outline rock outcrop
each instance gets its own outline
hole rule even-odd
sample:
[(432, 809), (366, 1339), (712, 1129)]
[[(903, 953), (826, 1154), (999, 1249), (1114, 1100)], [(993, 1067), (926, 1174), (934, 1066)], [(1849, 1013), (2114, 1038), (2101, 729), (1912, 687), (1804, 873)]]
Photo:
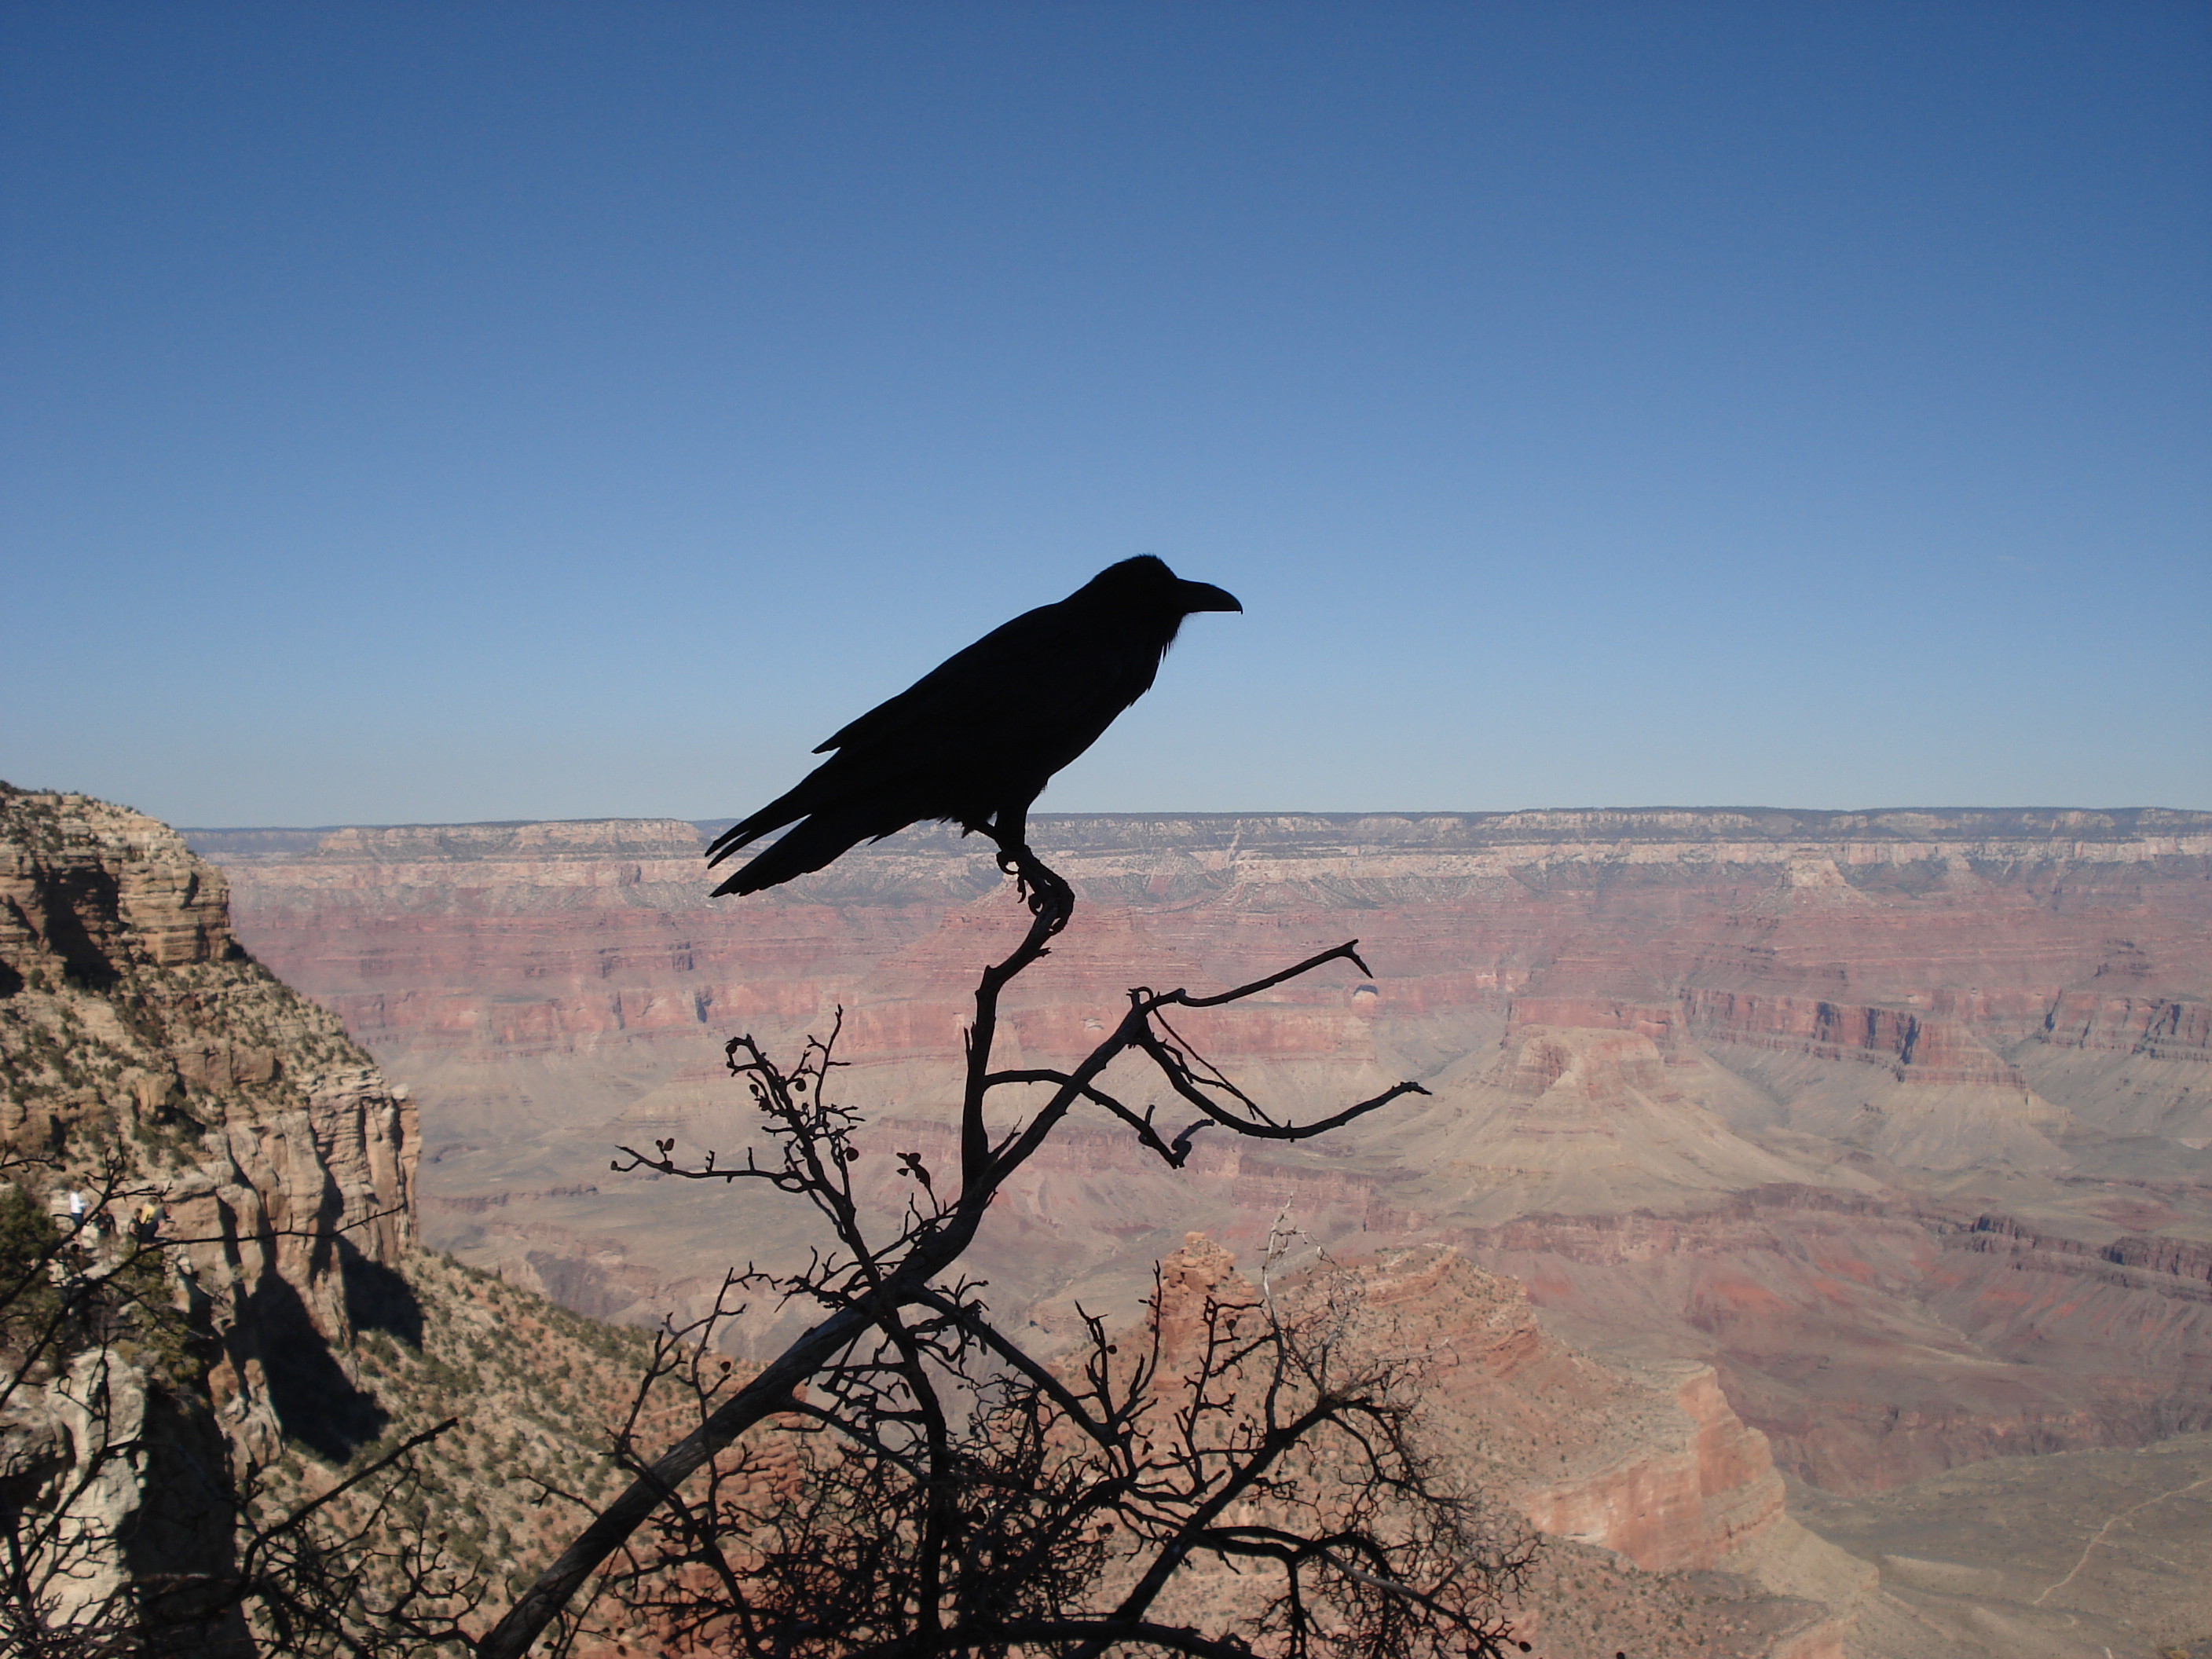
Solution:
[[(295, 994), (251, 958), (230, 932), (224, 877), (157, 821), (78, 795), (29, 793), (0, 785), (0, 1147), (7, 1177), (50, 1211), (65, 1215), (72, 1190), (150, 1212), (100, 1217), (79, 1255), (93, 1274), (125, 1253), (123, 1230), (169, 1242), (170, 1291), (204, 1345), (198, 1367), (157, 1377), (124, 1348), (92, 1347), (60, 1370), (17, 1377), (5, 1423), (21, 1502), (70, 1501), (75, 1535), (114, 1538), (118, 1549), (79, 1585), (91, 1595), (114, 1575), (201, 1570), (228, 1547), (229, 1528), (207, 1470), (241, 1473), (274, 1460), (287, 1436), (338, 1453), (376, 1431), (376, 1407), (354, 1387), (344, 1357), (362, 1317), (374, 1318), (413, 1233), (416, 1109), (329, 1013)], [(164, 1460), (199, 1473), (173, 1480)]]
[[(1445, 1249), (1419, 1249), (1320, 1267), (1274, 1287), (1286, 1309), (1322, 1282), (1357, 1290), (1353, 1312), (1337, 1316), (1332, 1364), (1351, 1373), (1377, 1361), (1413, 1364), (1422, 1443), (1451, 1458), (1547, 1540), (1534, 1580), (1512, 1602), (1516, 1634), (1559, 1659), (1601, 1659), (1618, 1652), (1743, 1656), (1743, 1659), (1839, 1659), (1856, 1601), (1874, 1583), (1874, 1571), (1804, 1532), (1784, 1513), (1784, 1486), (1762, 1436), (1729, 1410), (1710, 1367), (1602, 1358), (1573, 1349), (1544, 1330), (1522, 1287)], [(1175, 1376), (1198, 1355), (1205, 1303), (1257, 1300), (1227, 1249), (1196, 1233), (1160, 1264), (1163, 1376)]]

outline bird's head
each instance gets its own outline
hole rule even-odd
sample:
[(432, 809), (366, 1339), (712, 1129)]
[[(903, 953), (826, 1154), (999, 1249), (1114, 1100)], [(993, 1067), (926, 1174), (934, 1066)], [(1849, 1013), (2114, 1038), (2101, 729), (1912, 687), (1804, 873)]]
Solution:
[(1179, 622), (1182, 617), (1200, 611), (1242, 611), (1241, 604), (1233, 595), (1213, 585), (1180, 579), (1163, 560), (1149, 554), (1120, 562), (1103, 571), (1073, 597), (1149, 613)]

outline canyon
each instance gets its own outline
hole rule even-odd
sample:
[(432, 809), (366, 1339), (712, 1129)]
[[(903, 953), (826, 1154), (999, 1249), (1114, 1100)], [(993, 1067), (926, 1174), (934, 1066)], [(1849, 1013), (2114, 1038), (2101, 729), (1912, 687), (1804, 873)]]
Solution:
[[(1257, 1147), (1199, 1135), (1185, 1169), (1168, 1171), (1105, 1117), (1070, 1125), (1015, 1192), (975, 1259), (996, 1305), (1044, 1352), (1073, 1335), (1078, 1310), (1124, 1309), (1191, 1231), (1249, 1259), (1286, 1227), (1340, 1259), (1439, 1249), (1522, 1284), (1545, 1336), (1609, 1367), (1671, 1376), (1682, 1424), (1724, 1410), (1786, 1479), (1829, 1503), (1917, 1492), (1986, 1459), (2060, 1470), (2060, 1455), (2178, 1444), (2212, 1418), (2212, 814), (2143, 811), (1813, 812), (1726, 810), (1449, 815), (1039, 817), (1033, 839), (1081, 896), (1074, 924), (1010, 996), (1005, 1064), (1064, 1066), (1117, 1018), (1131, 985), (1219, 989), (1356, 937), (1373, 979), (1345, 967), (1176, 1024), (1186, 1042), (1273, 1112), (1311, 1115), (1410, 1079), (1428, 1091), (1310, 1146)], [(433, 1243), (590, 1315), (645, 1323), (696, 1308), (730, 1266), (791, 1259), (808, 1236), (775, 1197), (611, 1172), (612, 1149), (664, 1139), (740, 1158), (753, 1132), (721, 1048), (741, 1031), (782, 1049), (836, 1028), (844, 1095), (870, 1116), (862, 1190), (896, 1203), (895, 1152), (949, 1160), (957, 1048), (976, 971), (1018, 936), (1023, 915), (988, 858), (945, 831), (908, 831), (775, 894), (709, 902), (698, 850), (716, 823), (613, 822), (186, 832), (229, 879), (237, 930), (258, 958), (326, 1006), (421, 1103), (421, 1226)], [(1564, 1482), (1543, 1524), (1571, 1536), (1594, 1514), (1682, 1512), (1680, 1498), (1574, 1498)], [(785, 1310), (749, 1314), (736, 1346), (758, 1353), (796, 1328)], [(1632, 1559), (1632, 1518), (1596, 1529)], [(1945, 1651), (1924, 1628), (1894, 1651)]]
[[(0, 789), (0, 1139), (13, 1201), (64, 1206), (69, 1186), (120, 1158), (135, 1192), (151, 1192), (179, 1312), (208, 1339), (198, 1360), (173, 1370), (125, 1343), (9, 1370), (12, 1393), (0, 1406), (0, 1493), (14, 1518), (65, 1505), (83, 1554), (53, 1618), (181, 1571), (221, 1575), (236, 1484), (342, 1508), (348, 1528), (376, 1524), (337, 1481), (367, 1438), (447, 1433), (421, 1453), (457, 1567), (525, 1575), (563, 1538), (537, 1483), (549, 1470), (609, 1496), (599, 1425), (619, 1418), (647, 1347), (417, 1246), (418, 1113), (408, 1091), (241, 948), (231, 927), (227, 881), (162, 824), (103, 802)], [(1765, 1437), (1729, 1408), (1710, 1364), (1592, 1358), (1543, 1328), (1523, 1287), (1443, 1243), (1316, 1263), (1310, 1251), (1273, 1293), (1294, 1294), (1316, 1274), (1356, 1287), (1357, 1328), (1346, 1353), (1410, 1354), (1419, 1363), (1434, 1444), (1508, 1513), (1549, 1534), (1534, 1574), (1510, 1602), (1516, 1629), (1553, 1659), (1596, 1659), (1624, 1650), (1747, 1659), (1832, 1659), (1868, 1613), (1900, 1612), (1866, 1565), (1793, 1521)], [(1231, 1249), (1192, 1232), (1162, 1262), (1159, 1291), (1171, 1373), (1207, 1298), (1254, 1296)], [(1061, 1164), (1108, 1182), (1096, 1146), (1073, 1148)], [(219, 1645), (245, 1656), (256, 1642), (234, 1623)], [(1234, 1583), (1197, 1577), (1194, 1609)], [(1292, 1181), (1283, 1170), (1258, 1167), (1231, 1182)]]

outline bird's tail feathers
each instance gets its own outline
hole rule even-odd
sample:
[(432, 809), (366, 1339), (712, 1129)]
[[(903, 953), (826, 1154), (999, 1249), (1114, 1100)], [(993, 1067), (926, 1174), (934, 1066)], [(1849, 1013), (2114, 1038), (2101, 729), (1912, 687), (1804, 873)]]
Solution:
[[(848, 809), (842, 812), (817, 813), (802, 820), (791, 830), (730, 876), (714, 890), (713, 896), (757, 892), (823, 867), (862, 840), (876, 833), (872, 821), (862, 811)], [(734, 841), (723, 855), (744, 843)]]
[(803, 816), (806, 809), (793, 803), (792, 792), (721, 832), (707, 849), (707, 862), (711, 868), (763, 835)]

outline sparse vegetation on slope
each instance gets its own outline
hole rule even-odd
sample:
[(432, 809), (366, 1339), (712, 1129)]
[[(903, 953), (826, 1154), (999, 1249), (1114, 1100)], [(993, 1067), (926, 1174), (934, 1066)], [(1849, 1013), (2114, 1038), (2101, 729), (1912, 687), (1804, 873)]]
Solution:
[[(517, 1592), (586, 1511), (608, 1501), (629, 1479), (609, 1455), (631, 1412), (654, 1344), (642, 1330), (599, 1323), (434, 1253), (416, 1253), (403, 1263), (404, 1293), (388, 1286), (381, 1322), (363, 1328), (350, 1357), (354, 1381), (384, 1414), (384, 1431), (343, 1461), (326, 1458), (295, 1440), (266, 1474), (260, 1498), (264, 1518), (321, 1498), (410, 1440), (451, 1419), (451, 1425), (411, 1453), (414, 1477), (374, 1520), (382, 1488), (342, 1494), (331, 1504), (335, 1525), (366, 1534), (384, 1553), (365, 1554), (381, 1595), (398, 1589), (402, 1571), (392, 1553), (410, 1537), (431, 1540), (496, 1595)], [(653, 1432), (672, 1431), (677, 1401), (666, 1394), (647, 1403)]]

